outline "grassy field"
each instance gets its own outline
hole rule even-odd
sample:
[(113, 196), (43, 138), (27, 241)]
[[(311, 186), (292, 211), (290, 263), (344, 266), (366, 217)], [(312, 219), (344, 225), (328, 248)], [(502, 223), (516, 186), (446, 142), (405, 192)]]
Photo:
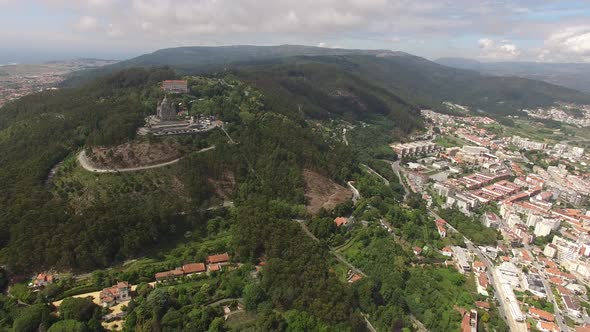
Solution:
[(435, 141), (435, 143), (445, 148), (456, 147), (461, 147), (465, 145), (470, 145), (472, 144), (462, 139), (452, 135), (445, 135), (443, 136), (439, 136)]
[(244, 331), (242, 332), (251, 331), (257, 331), (256, 326), (256, 313), (243, 311), (233, 314), (229, 317), (225, 323), (225, 327), (230, 331)]

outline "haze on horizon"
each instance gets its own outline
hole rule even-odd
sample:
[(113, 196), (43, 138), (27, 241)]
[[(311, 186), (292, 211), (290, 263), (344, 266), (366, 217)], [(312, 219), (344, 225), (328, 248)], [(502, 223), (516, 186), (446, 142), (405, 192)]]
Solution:
[(308, 0), (293, 1), (261, 0), (205, 0), (201, 1), (179, 0), (23, 0), (0, 0), (0, 63), (15, 62), (37, 62), (82, 57), (122, 59), (169, 47), (205, 45), (209, 46), (243, 44), (260, 45), (299, 44), (326, 47), (399, 50), (432, 59), (443, 57), (461, 57), (491, 61), (590, 62), (590, 1), (519, 0), (515, 1), (463, 0), (448, 1), (426, 0), (421, 1), (399, 0)]

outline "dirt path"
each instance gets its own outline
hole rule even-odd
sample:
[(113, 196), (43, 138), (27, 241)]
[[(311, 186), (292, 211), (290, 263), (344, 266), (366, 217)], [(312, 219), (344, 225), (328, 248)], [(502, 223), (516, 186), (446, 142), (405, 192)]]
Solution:
[[(126, 168), (98, 168), (92, 165), (89, 161), (84, 150), (78, 155), (78, 161), (83, 168), (89, 171), (97, 173), (111, 173), (126, 172), (130, 172), (162, 167), (174, 164), (178, 162), (181, 158), (166, 162), (157, 164), (138, 167)], [(197, 153), (200, 153), (215, 149), (215, 145), (197, 151)]]

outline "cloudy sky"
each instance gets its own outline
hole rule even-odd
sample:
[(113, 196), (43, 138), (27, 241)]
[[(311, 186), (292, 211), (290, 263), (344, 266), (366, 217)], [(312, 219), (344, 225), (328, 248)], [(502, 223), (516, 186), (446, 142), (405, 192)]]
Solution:
[(441, 57), (466, 57), (486, 61), (518, 60), (564, 62), (590, 62), (590, 0), (563, 1), (547, 0), (496, 1), (490, 0), (188, 0), (0, 0), (0, 63), (10, 61), (25, 62), (80, 57), (126, 58), (168, 47), (200, 45), (252, 44), (256, 45), (301, 44), (328, 47), (399, 50), (433, 59)]

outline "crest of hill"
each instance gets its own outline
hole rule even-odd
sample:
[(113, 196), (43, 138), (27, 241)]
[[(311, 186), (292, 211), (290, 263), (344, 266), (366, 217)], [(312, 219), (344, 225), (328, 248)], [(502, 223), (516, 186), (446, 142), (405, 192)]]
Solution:
[(377, 56), (407, 56), (407, 53), (387, 50), (371, 50), (328, 48), (296, 45), (261, 46), (247, 45), (233, 45), (231, 46), (199, 46), (168, 48), (160, 50), (93, 70), (82, 71), (72, 76), (63, 84), (67, 86), (78, 85), (97, 77), (123, 69), (134, 67), (168, 66), (187, 71), (193, 71), (197, 69), (204, 71), (211, 70), (220, 70), (231, 64), (263, 62), (297, 56), (328, 56), (358, 54)]
[[(548, 106), (560, 101), (584, 104), (590, 104), (590, 95), (568, 88), (544, 82), (518, 77), (507, 77), (485, 75), (475, 71), (448, 67), (408, 53), (380, 50), (359, 50), (337, 49), (292, 45), (278, 46), (232, 46), (210, 47), (185, 47), (165, 49), (97, 69), (78, 73), (66, 82), (66, 85), (74, 85), (97, 76), (124, 68), (138, 67), (169, 66), (182, 74), (208, 73), (226, 70), (247, 71), (251, 73), (273, 71), (278, 66), (288, 66), (295, 67), (313, 64), (316, 70), (327, 70), (362, 80), (395, 96), (396, 104), (401, 99), (405, 104), (432, 109), (441, 108), (442, 101), (450, 101), (489, 113), (502, 115), (519, 114), (521, 109)], [(295, 93), (299, 96), (313, 94), (313, 92), (303, 88)]]

